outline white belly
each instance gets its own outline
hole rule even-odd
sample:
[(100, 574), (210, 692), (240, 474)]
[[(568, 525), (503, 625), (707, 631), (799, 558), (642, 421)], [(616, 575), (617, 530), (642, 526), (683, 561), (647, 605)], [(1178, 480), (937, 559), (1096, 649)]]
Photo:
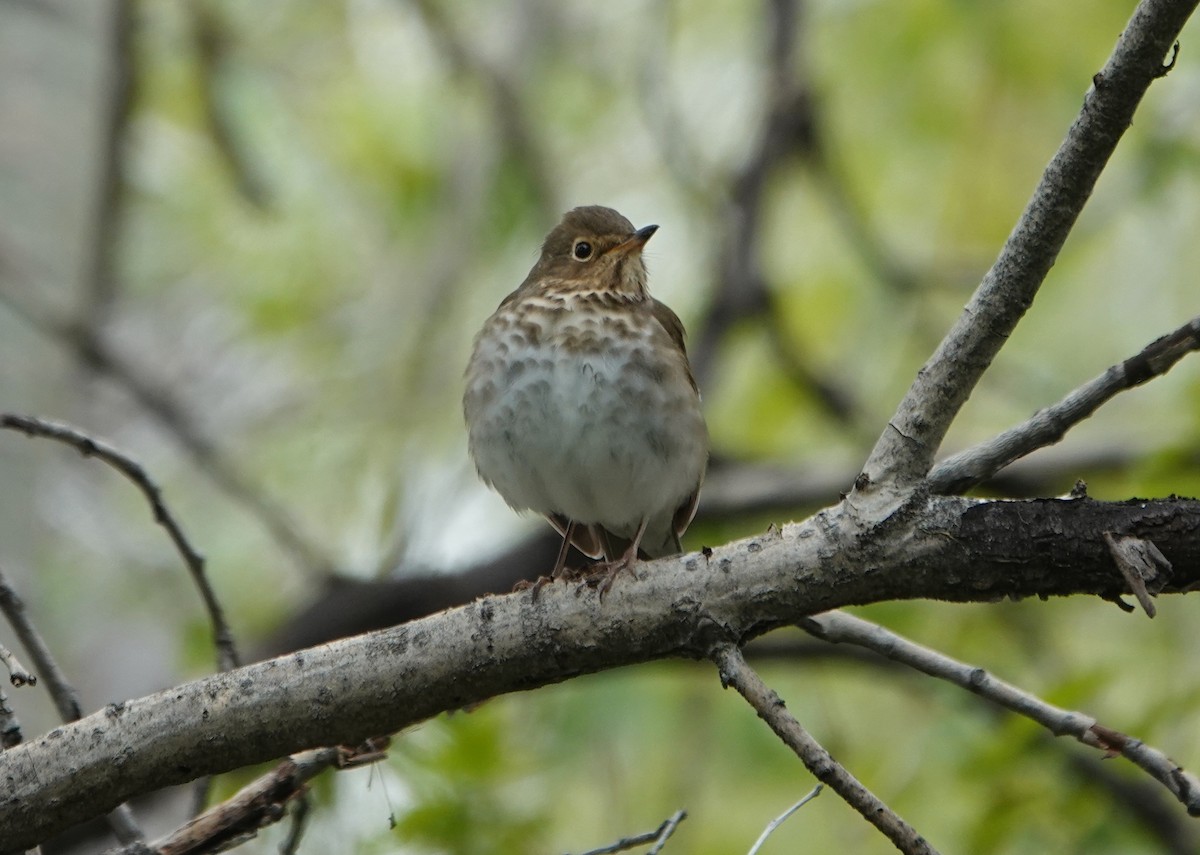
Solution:
[(656, 330), (649, 329), (638, 343), (637, 359), (612, 357), (613, 348), (567, 356), (565, 350), (550, 343), (534, 345), (519, 341), (494, 350), (481, 344), (472, 363), (497, 386), (492, 394), (468, 395), (471, 450), (481, 475), (515, 508), (561, 514), (582, 524), (599, 524), (621, 537), (631, 537), (643, 518), (656, 519), (655, 530), (669, 526), (671, 516), (699, 484), (707, 458), (707, 438), (697, 396), (679, 359), (653, 361), (649, 347)]

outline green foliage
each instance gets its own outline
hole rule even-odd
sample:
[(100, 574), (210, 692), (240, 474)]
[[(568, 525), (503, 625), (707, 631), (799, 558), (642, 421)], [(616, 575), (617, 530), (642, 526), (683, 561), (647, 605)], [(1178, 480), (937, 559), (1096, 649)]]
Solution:
[(475, 853), (497, 855), (539, 850), (539, 836), (551, 805), (545, 802), (549, 794), (529, 778), (536, 768), (522, 761), (524, 755), (513, 734), (514, 717), (484, 706), (472, 712), (453, 715), (400, 742), (392, 758), (413, 793), (414, 804), (398, 817), (394, 837), (411, 851)]
[[(124, 152), (117, 297), (104, 327), (154, 387), (176, 396), (188, 424), (345, 572), (363, 575), (470, 563), (507, 540), (518, 525), (500, 500), (486, 495), (466, 463), (460, 411), (461, 373), (474, 329), (529, 270), (540, 237), (563, 207), (600, 201), (664, 228), (653, 244), (651, 285), (696, 331), (714, 296), (733, 176), (754, 156), (764, 106), (768, 25), (762, 6), (713, 0), (684, 4), (379, 2), (256, 4), (228, 0), (195, 4), (137, 3), (135, 108)], [(991, 263), (1129, 13), (1131, 3), (819, 2), (801, 5), (795, 68), (814, 96), (818, 157), (796, 150), (770, 171), (759, 221), (759, 255), (775, 317), (740, 319), (721, 343), (703, 389), (717, 458), (807, 470), (843, 465), (850, 480), (909, 382)], [(665, 852), (745, 852), (766, 823), (811, 788), (811, 776), (704, 664), (666, 663), (578, 680), (438, 719), (397, 738), (388, 763), (316, 785), (311, 851), (498, 853), (578, 851), (652, 828), (682, 806), (690, 813)], [(768, 666), (763, 673), (813, 734), (946, 853), (1143, 852), (1157, 845), (1118, 799), (1081, 777), (1067, 758), (1090, 751), (991, 709), (960, 691), (886, 670), (835, 662)], [(1154, 87), (1038, 299), (954, 427), (946, 452), (995, 435), (1195, 315), (1200, 249), (1200, 104), (1193, 23), (1177, 68)], [(0, 514), (6, 547), (33, 570), (23, 582), (77, 675), (118, 626), (139, 657), (122, 680), (85, 684), (85, 699), (140, 694), (210, 662), (206, 629), (181, 566), (124, 483), (77, 476), (80, 461), (55, 458), (33, 478), (12, 477)], [(1177, 598), (1152, 622), (1097, 601), (975, 605), (888, 602), (863, 611), (877, 621), (1164, 748), (1190, 769), (1199, 767), (1197, 623)], [(32, 360), (18, 336), (0, 336), (0, 374), (8, 401), (72, 416), (126, 446), (156, 475), (200, 548), (240, 633), (263, 633), (310, 597), (316, 585), (207, 462), (184, 453), (171, 432), (110, 378), (85, 391), (69, 359)], [(1077, 472), (1097, 498), (1200, 493), (1200, 361), (1190, 357), (1169, 376), (1118, 399), (1063, 442), (1084, 461)], [(828, 790), (779, 829), (766, 851), (892, 851)], [(797, 359), (855, 403), (850, 421), (835, 420), (779, 354)], [(712, 545), (763, 529), (760, 518), (710, 521), (687, 539)], [(192, 9), (203, 9), (222, 36), (214, 63), (202, 62)], [(50, 305), (76, 306), (78, 293), (46, 284)], [(91, 210), (90, 195), (62, 193), (62, 211)], [(96, 162), (92, 128), (71, 162)], [(800, 518), (813, 509), (794, 507), (768, 516)], [(251, 846), (274, 850), (280, 829)], [(74, 234), (63, 221), (54, 252)], [(226, 777), (220, 795), (247, 780)]]

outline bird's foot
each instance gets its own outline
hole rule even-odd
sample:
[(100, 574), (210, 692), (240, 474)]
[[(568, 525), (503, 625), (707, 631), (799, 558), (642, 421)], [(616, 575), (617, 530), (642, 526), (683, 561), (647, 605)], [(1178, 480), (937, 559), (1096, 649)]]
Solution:
[(515, 593), (527, 590), (532, 590), (532, 597), (535, 602), (541, 589), (550, 582), (554, 581), (552, 577), (543, 575), (533, 582), (527, 579), (519, 580), (512, 589), (512, 593)]
[[(580, 581), (594, 586), (597, 582), (589, 582), (590, 575), (595, 572), (595, 568), (578, 569), (566, 567), (561, 569), (553, 575), (543, 575), (532, 581), (526, 579), (518, 581), (512, 589), (513, 593), (530, 590), (533, 601), (537, 600), (541, 590), (547, 585), (559, 580), (567, 582)], [(606, 564), (597, 565), (602, 569), (607, 568)]]
[(636, 573), (634, 568), (638, 561), (636, 549), (613, 561), (596, 564), (580, 582), (577, 592), (582, 591), (584, 586), (597, 589), (601, 601), (611, 588), (617, 576), (626, 571), (636, 580)]

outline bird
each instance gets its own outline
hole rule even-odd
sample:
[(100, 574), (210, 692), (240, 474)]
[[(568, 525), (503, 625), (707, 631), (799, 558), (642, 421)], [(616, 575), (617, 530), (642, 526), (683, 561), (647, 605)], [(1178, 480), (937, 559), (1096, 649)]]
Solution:
[(686, 354), (684, 326), (673, 310), (649, 295), (643, 249), (659, 226), (637, 227), (612, 208), (595, 205), (570, 209), (544, 239), (538, 259), (520, 286), (502, 301), (477, 334), (466, 370), (463, 406), (470, 453), (480, 477), (515, 510), (542, 513), (563, 537), (553, 570), (537, 584), (563, 576), (570, 544), (593, 559), (603, 559), (602, 573), (592, 573), (602, 597), (622, 570), (631, 573), (640, 556), (652, 559), (682, 552), (680, 537), (693, 519), (708, 460), (709, 442), (699, 391)]

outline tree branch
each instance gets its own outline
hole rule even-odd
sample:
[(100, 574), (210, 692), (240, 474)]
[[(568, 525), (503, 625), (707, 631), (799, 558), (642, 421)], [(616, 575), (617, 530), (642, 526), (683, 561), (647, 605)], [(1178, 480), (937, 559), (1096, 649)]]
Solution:
[(227, 169), (240, 196), (260, 211), (269, 211), (274, 201), (274, 194), (258, 162), (248, 147), (235, 119), (235, 112), (222, 93), (223, 77), (229, 64), (231, 40), (228, 28), (211, 3), (196, 2), (187, 4), (186, 11), (190, 17), (191, 37), (196, 59), (197, 89), (211, 140), (222, 165)]
[(11, 293), (0, 292), (0, 300), (37, 331), (62, 343), (74, 358), (89, 369), (111, 380), (131, 396), (189, 456), (196, 465), (219, 489), (252, 514), (268, 534), (308, 577), (319, 579), (334, 575), (337, 569), (333, 560), (309, 540), (285, 508), (274, 499), (251, 484), (232, 461), (201, 431), (183, 405), (165, 383), (149, 376), (144, 369), (119, 352), (95, 326), (79, 324)]
[(806, 804), (818, 796), (824, 788), (824, 784), (817, 784), (810, 792), (769, 823), (746, 855), (756, 855), (773, 832), (779, 827), (793, 814)]
[(722, 685), (732, 686), (739, 692), (788, 747), (793, 750), (812, 774), (835, 791), (849, 804), (880, 831), (901, 851), (910, 855), (936, 855), (936, 850), (920, 835), (833, 758), (799, 723), (786, 709), (783, 702), (746, 663), (739, 649), (733, 645), (723, 645), (715, 650), (712, 657), (720, 670)]
[[(1055, 733), (1044, 731), (1038, 745), (1065, 763), (1072, 777), (1066, 787), (1091, 787), (1108, 798), (1114, 808), (1128, 813), (1138, 824), (1143, 832), (1159, 844), (1162, 852), (1174, 855), (1193, 855), (1200, 850), (1200, 829), (1186, 813), (1177, 810), (1177, 800), (1165, 793), (1157, 780), (1124, 774), (1120, 764), (1107, 763), (1111, 755), (1104, 753), (1082, 753), (1065, 743), (1054, 741)], [(831, 644), (814, 636), (803, 638), (791, 633), (776, 632), (748, 644), (743, 650), (748, 660), (756, 666), (768, 660), (802, 668), (820, 662), (855, 665), (874, 670), (875, 674), (896, 679), (919, 680), (920, 673), (899, 660), (857, 644)], [(980, 694), (985, 703), (979, 708), (997, 715), (1002, 710), (988, 698)]]
[(352, 744), (500, 694), (533, 688), (624, 665), (672, 657), (703, 658), (718, 644), (738, 644), (813, 614), (852, 604), (913, 598), (982, 602), (1007, 597), (1092, 594), (1115, 599), (1126, 587), (1102, 539), (1105, 531), (1152, 539), (1175, 569), (1163, 593), (1179, 592), (1200, 581), (1200, 500), (1105, 503), (1087, 499), (986, 502), (956, 497), (932, 497), (902, 509), (875, 526), (849, 518), (855, 510), (845, 502), (796, 525), (697, 554), (638, 564), (638, 579), (619, 580), (600, 603), (595, 591), (564, 582), (544, 586), (535, 602), (529, 592), (490, 597), (424, 619), (201, 679), (137, 700), (116, 705), (0, 755), (0, 779), (11, 783), (0, 800), (0, 838), (13, 847), (31, 845), (57, 829), (98, 814), (132, 795), (332, 743)]
[(520, 165), (537, 209), (545, 220), (557, 215), (559, 206), (547, 166), (551, 161), (528, 115), (529, 111), (516, 86), (500, 68), (489, 62), (482, 52), (470, 44), (458, 29), (444, 5), (428, 0), (419, 0), (411, 5), (420, 16), (434, 43), (455, 71), (479, 82), (488, 96), (496, 134), (489, 136), (489, 142), (501, 146), (507, 158)]
[(228, 670), (237, 665), (239, 661), (232, 633), (225, 619), (223, 610), (207, 578), (204, 558), (191, 544), (179, 524), (162, 499), (161, 490), (137, 461), (105, 442), (95, 439), (68, 425), (28, 416), (0, 412), (0, 428), (15, 430), (30, 436), (52, 439), (75, 448), (81, 455), (99, 459), (129, 479), (143, 494), (150, 505), (155, 521), (164, 528), (181, 556), (199, 591), (212, 626), (214, 641), (218, 651), (218, 664), (221, 670)]
[(1111, 367), (1101, 375), (1073, 391), (1059, 402), (1038, 412), (1031, 418), (988, 441), (953, 456), (939, 464), (929, 476), (930, 489), (938, 493), (961, 493), (992, 476), (1016, 460), (1038, 449), (1059, 442), (1070, 428), (1092, 415), (1098, 408), (1121, 392), (1138, 386), (1165, 373), (1187, 354), (1200, 349), (1200, 315), (1175, 331), (1154, 341), (1133, 357)]
[(610, 855), (647, 844), (655, 844), (645, 855), (659, 852), (679, 825), (687, 816), (686, 811), (680, 809), (661, 823), (659, 827), (652, 831), (620, 839), (612, 844), (584, 852), (582, 855)]
[(723, 199), (720, 212), (722, 241), (715, 264), (718, 286), (701, 323), (695, 328), (690, 347), (692, 368), (702, 388), (713, 373), (720, 342), (736, 324), (749, 319), (763, 320), (780, 370), (796, 386), (813, 397), (835, 420), (853, 426), (857, 409), (848, 393), (822, 377), (805, 362), (779, 322), (781, 313), (762, 265), (761, 250), (765, 204), (773, 176), (794, 157), (812, 155), (817, 144), (815, 104), (807, 74), (799, 72), (802, 28), (800, 17), (802, 5), (794, 0), (766, 0), (765, 8), (766, 68), (762, 79), (764, 111), (756, 131), (754, 147), (729, 182), (728, 198)]
[[(297, 611), (250, 655), (255, 660), (423, 617), (485, 595), (509, 592), (521, 580), (534, 578), (553, 563), (561, 539), (547, 526), (502, 552), (454, 573), (403, 566), (388, 579), (368, 579), (333, 576), (314, 594), (309, 605)], [(706, 477), (694, 530), (733, 519), (751, 520), (770, 515), (792, 518), (833, 503), (851, 484), (855, 472), (845, 468), (807, 466), (802, 469), (777, 465), (735, 463), (713, 466)], [(1033, 458), (1021, 459), (984, 483), (990, 497), (1025, 498), (1062, 494), (1079, 478), (1126, 471), (1152, 452), (1125, 443), (1090, 449), (1059, 446)], [(1200, 465), (1200, 452), (1189, 457), (1185, 451), (1174, 456), (1177, 466)]]
[(84, 276), (84, 300), (79, 312), (80, 323), (95, 327), (104, 324), (117, 293), (115, 266), (120, 246), (119, 237), (123, 222), (125, 187), (123, 161), (137, 78), (134, 62), (136, 54), (132, 42), (134, 24), (131, 0), (116, 0), (109, 15), (107, 82), (101, 119), (103, 125), (97, 171), (99, 186), (95, 194), (87, 266)]
[(0, 609), (33, 662), (35, 668), (41, 675), (58, 714), (63, 721), (75, 721), (82, 717), (83, 711), (76, 692), (58, 665), (48, 646), (28, 615), (22, 600), (9, 583), (2, 569), (0, 569)]
[(272, 769), (242, 788), (232, 797), (197, 816), (176, 830), (148, 845), (127, 846), (106, 855), (200, 855), (204, 853), (224, 851), (233, 842), (254, 836), (259, 830), (284, 818), (287, 804), (303, 796), (309, 780), (341, 762), (349, 752), (339, 746), (308, 751), (285, 759)]
[(1029, 693), (993, 676), (981, 668), (969, 665), (907, 639), (880, 626), (843, 612), (834, 612), (801, 620), (800, 626), (817, 637), (833, 643), (849, 643), (866, 647), (888, 658), (977, 694), (1011, 711), (1027, 717), (1051, 731), (1056, 736), (1069, 735), (1086, 745), (1114, 754), (1121, 753), (1165, 786), (1187, 808), (1189, 815), (1200, 816), (1200, 781), (1161, 752), (1125, 735), (1104, 726), (1091, 716), (1058, 708)]
[[(83, 716), (77, 693), (66, 677), (41, 635), (34, 626), (25, 610), (23, 602), (9, 584), (5, 576), (0, 571), (0, 608), (38, 670), (44, 676), (47, 689), (63, 722), (76, 722)], [(108, 814), (106, 823), (120, 842), (131, 843), (142, 840), (142, 834), (131, 809), (127, 804), (116, 804)], [(11, 728), (18, 727), (10, 711), (6, 711), (4, 718), (10, 718)], [(15, 731), (15, 736), (19, 738), (19, 731)]]
[(36, 674), (29, 672), (20, 662), (12, 652), (0, 644), (0, 662), (5, 666), (9, 673), (9, 681), (14, 687), (33, 686), (37, 683)]
[(858, 481), (858, 492), (867, 493), (869, 485), (909, 486), (925, 476), (950, 424), (1035, 297), (1108, 160), (1150, 84), (1164, 74), (1164, 60), (1196, 5), (1195, 0), (1144, 0), (1138, 6), (1102, 70), (1095, 75), (1080, 112), (1065, 139), (1047, 167), (1031, 199), (1002, 250), (958, 320), (919, 373), (873, 450)]

